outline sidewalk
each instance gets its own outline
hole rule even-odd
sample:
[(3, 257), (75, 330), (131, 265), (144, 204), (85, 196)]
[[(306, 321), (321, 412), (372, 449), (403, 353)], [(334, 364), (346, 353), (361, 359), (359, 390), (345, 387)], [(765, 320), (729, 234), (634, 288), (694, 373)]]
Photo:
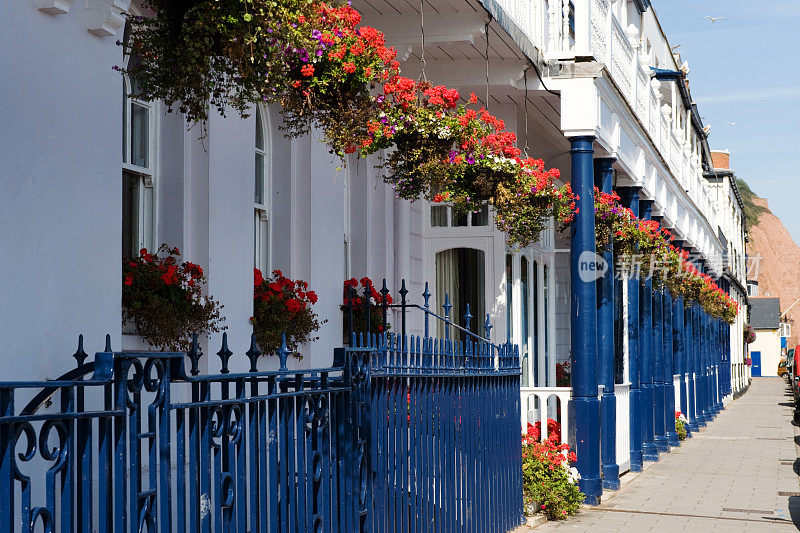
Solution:
[(623, 487), (615, 493), (606, 490), (600, 507), (586, 507), (570, 520), (562, 522), (547, 522), (534, 530), (610, 532), (625, 531), (637, 532), (642, 531), (672, 532), (676, 531), (785, 532), (800, 530), (800, 486), (797, 473), (800, 469), (796, 442), (800, 444), (800, 433), (792, 423), (792, 409), (786, 381), (781, 378), (754, 378), (751, 387), (745, 395), (729, 404), (713, 421), (669, 454), (662, 454), (659, 462), (645, 464), (644, 473), (623, 475)]

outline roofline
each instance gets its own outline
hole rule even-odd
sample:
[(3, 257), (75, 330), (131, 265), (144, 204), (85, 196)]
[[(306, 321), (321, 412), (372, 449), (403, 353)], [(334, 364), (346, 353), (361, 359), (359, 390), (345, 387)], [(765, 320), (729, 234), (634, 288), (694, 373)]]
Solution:
[(744, 203), (737, 185), (736, 184), (736, 176), (735, 171), (728, 169), (715, 169), (710, 170), (703, 173), (704, 178), (708, 179), (711, 178), (729, 178), (730, 183), (740, 208), (744, 212)]
[(704, 170), (712, 170), (712, 164), (711, 151), (707, 141), (708, 135), (705, 130), (696, 104), (692, 103), (691, 96), (685, 82), (686, 75), (683, 71), (677, 70), (660, 69), (653, 67), (649, 67), (653, 73), (655, 78), (661, 81), (676, 81), (681, 98), (686, 109), (690, 111), (693, 125), (700, 139), (703, 155), (703, 166)]

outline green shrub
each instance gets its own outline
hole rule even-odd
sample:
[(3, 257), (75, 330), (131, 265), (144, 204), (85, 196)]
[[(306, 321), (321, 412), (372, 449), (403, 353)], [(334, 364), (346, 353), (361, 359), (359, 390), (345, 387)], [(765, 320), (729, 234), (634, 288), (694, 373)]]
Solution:
[(575, 468), (569, 466), (569, 461), (576, 461), (575, 452), (569, 452), (569, 445), (559, 444), (556, 436), (541, 442), (530, 433), (523, 436), (522, 451), (523, 486), (523, 500), (526, 510), (536, 506), (535, 511), (541, 511), (551, 520), (559, 520), (575, 514), (578, 510), (585, 497), (581, 492), (577, 484), (580, 476)]

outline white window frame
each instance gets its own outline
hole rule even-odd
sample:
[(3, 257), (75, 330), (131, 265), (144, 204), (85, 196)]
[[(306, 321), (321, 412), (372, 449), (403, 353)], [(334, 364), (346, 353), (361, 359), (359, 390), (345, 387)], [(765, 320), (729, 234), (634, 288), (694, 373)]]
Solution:
[[(134, 256), (140, 248), (155, 249), (156, 245), (157, 182), (159, 156), (157, 139), (158, 127), (159, 103), (145, 101), (131, 96), (131, 82), (127, 76), (123, 76), (123, 116), (122, 169), (121, 176), (126, 172), (139, 176), (137, 191), (138, 202), (137, 224), (135, 238), (136, 242), (133, 252)], [(147, 166), (141, 166), (131, 163), (132, 122), (132, 111), (134, 104), (147, 110), (148, 116), (148, 144), (147, 148), (148, 156)], [(127, 55), (124, 59), (126, 67), (129, 59)]]
[[(253, 183), (254, 213), (253, 224), (254, 232), (253, 237), (254, 241), (254, 267), (260, 269), (265, 276), (271, 275), (271, 249), (272, 245), (270, 220), (272, 192), (271, 167), (272, 160), (271, 153), (271, 123), (268, 110), (263, 106), (259, 104), (254, 115), (257, 122), (260, 117), (264, 146), (260, 148), (256, 146), (256, 136), (254, 131)], [(255, 193), (255, 178), (257, 174), (255, 155), (261, 155), (263, 159), (262, 189), (263, 193), (262, 203), (256, 202)]]
[[(434, 229), (459, 228), (481, 228), (491, 226), (492, 222), (491, 217), (492, 213), (487, 203), (487, 223), (482, 225), (477, 225), (473, 226), (472, 221), (473, 214), (472, 210), (466, 213), (467, 219), (467, 224), (465, 225), (454, 226), (452, 223), (452, 219), (454, 214), (452, 208), (449, 204), (439, 203), (429, 203), (427, 222), (428, 227)], [(432, 210), (437, 207), (441, 207), (446, 208), (446, 220), (447, 224), (443, 226), (432, 226), (431, 216)]]

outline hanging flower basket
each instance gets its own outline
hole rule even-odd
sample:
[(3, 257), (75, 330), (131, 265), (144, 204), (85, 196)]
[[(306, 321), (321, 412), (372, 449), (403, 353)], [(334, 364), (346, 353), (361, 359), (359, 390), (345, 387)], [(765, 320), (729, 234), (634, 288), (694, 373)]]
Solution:
[(473, 93), (467, 104), (459, 104), (460, 96), (456, 90), (397, 76), (385, 84), (381, 112), (368, 127), (368, 137), (362, 141), (360, 155), (368, 155), (380, 149), (391, 147), (395, 148), (384, 160), (385, 180), (395, 188), (397, 197), (412, 200), (423, 198), (436, 203), (447, 202), (457, 214), (480, 210), (487, 204), (494, 205), (496, 226), (509, 233), (509, 243), (523, 246), (538, 239), (552, 216), (566, 223), (571, 219), (574, 208), (574, 198), (569, 186), (559, 188), (554, 181), (560, 176), (557, 170), (545, 171), (543, 161), (520, 158), (521, 152), (515, 145), (516, 136), (505, 129), (504, 122), (483, 109), (475, 110), (468, 106), (478, 101)]
[(558, 187), (556, 180), (561, 176), (558, 169), (545, 170), (544, 161), (535, 159), (526, 159), (519, 162), (519, 172), (514, 180), (499, 184), (497, 195), (494, 200), (496, 226), (508, 234), (509, 245), (522, 247), (539, 240), (541, 233), (549, 224), (551, 217), (563, 227), (570, 223), (577, 212), (575, 202), (577, 198), (572, 192), (570, 184)]
[(750, 324), (744, 325), (743, 337), (744, 335), (744, 342), (747, 344), (752, 344), (756, 339), (756, 334), (754, 328)]
[(195, 0), (181, 3), (168, 0), (150, 0), (149, 5), (155, 12), (154, 18), (130, 17), (131, 33), (123, 44), (126, 52), (134, 60), (123, 71), (137, 82), (140, 97), (149, 100), (159, 99), (183, 112), (190, 123), (206, 121), (210, 106), (223, 115), (229, 107), (246, 117), (257, 102), (280, 103), (284, 117), (283, 127), (289, 136), (304, 135), (312, 126), (321, 126), (336, 152), (343, 153), (344, 146), (363, 131), (368, 118), (375, 112), (370, 90), (397, 72), (398, 66), (393, 49), (387, 47), (382, 33), (370, 27), (357, 27), (361, 17), (353, 7), (306, 0)]
[(598, 246), (601, 250), (608, 246), (612, 238), (616, 262), (629, 277), (650, 278), (655, 288), (668, 290), (673, 296), (682, 298), (686, 306), (697, 302), (711, 317), (720, 319), (732, 324), (738, 313), (738, 304), (706, 274), (698, 271), (689, 261), (688, 252), (679, 250), (670, 244), (672, 234), (653, 220), (639, 220), (630, 210), (619, 205), (619, 198), (615, 193), (605, 194), (595, 189), (595, 223)]
[(226, 329), (221, 323), (225, 320), (220, 313), (223, 306), (211, 297), (202, 295), (202, 286), (206, 280), (201, 267), (188, 261), (179, 264), (180, 251), (163, 243), (154, 255), (143, 248), (137, 258), (124, 260), (122, 267), (123, 282), (122, 291), (122, 311), (123, 321), (134, 326), (145, 342), (161, 350), (189, 351), (192, 333), (205, 334)]
[(313, 335), (327, 320), (320, 322), (312, 307), (318, 300), (316, 293), (308, 288), (308, 283), (301, 280), (293, 280), (285, 277), (280, 270), (273, 270), (271, 278), (264, 278), (260, 269), (254, 269), (254, 313), (250, 320), (260, 349), (265, 354), (275, 354), (280, 348), (282, 335), (285, 334), (287, 348), (296, 358), (301, 358), (297, 350), (301, 344), (317, 340)]

